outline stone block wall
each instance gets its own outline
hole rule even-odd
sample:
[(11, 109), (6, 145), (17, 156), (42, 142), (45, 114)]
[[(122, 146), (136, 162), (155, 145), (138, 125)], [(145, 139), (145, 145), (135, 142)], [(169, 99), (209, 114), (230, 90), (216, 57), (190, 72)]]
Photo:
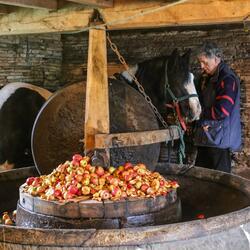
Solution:
[(33, 35), (31, 36), (0, 36), (0, 85), (2, 86), (11, 82), (24, 82), (37, 85), (54, 90), (60, 85), (62, 57), (62, 48), (61, 35)]

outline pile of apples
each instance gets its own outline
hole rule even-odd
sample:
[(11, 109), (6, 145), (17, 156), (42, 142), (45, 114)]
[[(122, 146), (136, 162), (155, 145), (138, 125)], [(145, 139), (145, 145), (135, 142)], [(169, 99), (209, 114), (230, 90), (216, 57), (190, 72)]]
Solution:
[(100, 166), (94, 166), (90, 165), (90, 158), (87, 156), (83, 156), (76, 154), (72, 157), (72, 161), (66, 161), (65, 163), (61, 164), (48, 175), (43, 175), (39, 177), (28, 177), (24, 186), (24, 191), (33, 196), (38, 196), (43, 199), (48, 200), (57, 200), (61, 201), (75, 199), (87, 198), (100, 201), (103, 200), (118, 200), (130, 197), (154, 197), (160, 195), (166, 195), (171, 190), (179, 187), (178, 182), (167, 180), (157, 172), (152, 172), (147, 169), (145, 165), (141, 163), (134, 165), (131, 163), (127, 163), (117, 168), (111, 166), (106, 169)]

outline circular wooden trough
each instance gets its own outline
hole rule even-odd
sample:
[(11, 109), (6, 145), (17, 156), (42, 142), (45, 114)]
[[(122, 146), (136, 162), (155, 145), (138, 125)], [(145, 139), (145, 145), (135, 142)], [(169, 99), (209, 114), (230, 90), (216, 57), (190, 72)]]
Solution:
[[(54, 229), (28, 228), (17, 226), (0, 225), (0, 249), (8, 249), (23, 250), (34, 249), (44, 250), (52, 249), (56, 250), (67, 249), (125, 249), (202, 249), (249, 249), (250, 219), (250, 181), (235, 175), (220, 172), (212, 170), (195, 167), (184, 174), (179, 166), (174, 166), (171, 171), (165, 174), (170, 174), (179, 181), (181, 186), (178, 190), (178, 196), (182, 202), (182, 211), (185, 216), (186, 212), (190, 217), (185, 219), (178, 223), (164, 225), (148, 226), (118, 229)], [(0, 183), (3, 188), (0, 191), (0, 210), (15, 209), (19, 190), (17, 183), (23, 183), (28, 176), (33, 175), (29, 169), (19, 169), (0, 174)], [(190, 215), (202, 211), (205, 215), (206, 219), (200, 220)], [(214, 211), (208, 214), (213, 206)], [(163, 166), (162, 170), (166, 171), (166, 166)]]
[(162, 224), (179, 221), (181, 218), (181, 205), (179, 200), (177, 200), (177, 194), (175, 189), (173, 189), (165, 196), (158, 196), (154, 198), (130, 198), (118, 201), (109, 201), (111, 200), (99, 201), (91, 200), (64, 202), (42, 200), (38, 197), (34, 197), (27, 193), (23, 192), (23, 185), (20, 188), (20, 197), (17, 210), (17, 219), (16, 224), (19, 226), (23, 226), (31, 228), (88, 228), (105, 229), (115, 229), (139, 226)]

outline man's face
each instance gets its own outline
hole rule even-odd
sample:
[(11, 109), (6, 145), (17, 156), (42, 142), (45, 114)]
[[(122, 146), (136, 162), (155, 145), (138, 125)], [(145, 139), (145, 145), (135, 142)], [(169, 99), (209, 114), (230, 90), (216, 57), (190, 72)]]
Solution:
[(216, 57), (212, 57), (212, 58), (204, 56), (205, 55), (200, 55), (198, 58), (198, 59), (200, 63), (201, 68), (204, 74), (205, 73), (209, 75), (213, 75), (216, 70), (219, 63), (220, 63), (220, 59)]

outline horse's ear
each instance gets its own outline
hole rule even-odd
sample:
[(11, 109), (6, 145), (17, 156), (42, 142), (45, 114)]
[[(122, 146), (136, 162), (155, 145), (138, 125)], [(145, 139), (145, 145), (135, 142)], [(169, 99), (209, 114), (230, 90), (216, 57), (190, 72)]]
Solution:
[(179, 56), (179, 52), (178, 48), (175, 48), (172, 52), (170, 56), (172, 59), (173, 57), (173, 59), (178, 57)]
[(171, 54), (168, 61), (168, 67), (169, 69), (174, 68), (178, 65), (180, 60), (178, 59), (180, 59), (180, 55), (178, 50), (176, 47)]
[(186, 61), (187, 65), (189, 65), (191, 52), (192, 52), (191, 49), (188, 49), (186, 53), (181, 57)]

